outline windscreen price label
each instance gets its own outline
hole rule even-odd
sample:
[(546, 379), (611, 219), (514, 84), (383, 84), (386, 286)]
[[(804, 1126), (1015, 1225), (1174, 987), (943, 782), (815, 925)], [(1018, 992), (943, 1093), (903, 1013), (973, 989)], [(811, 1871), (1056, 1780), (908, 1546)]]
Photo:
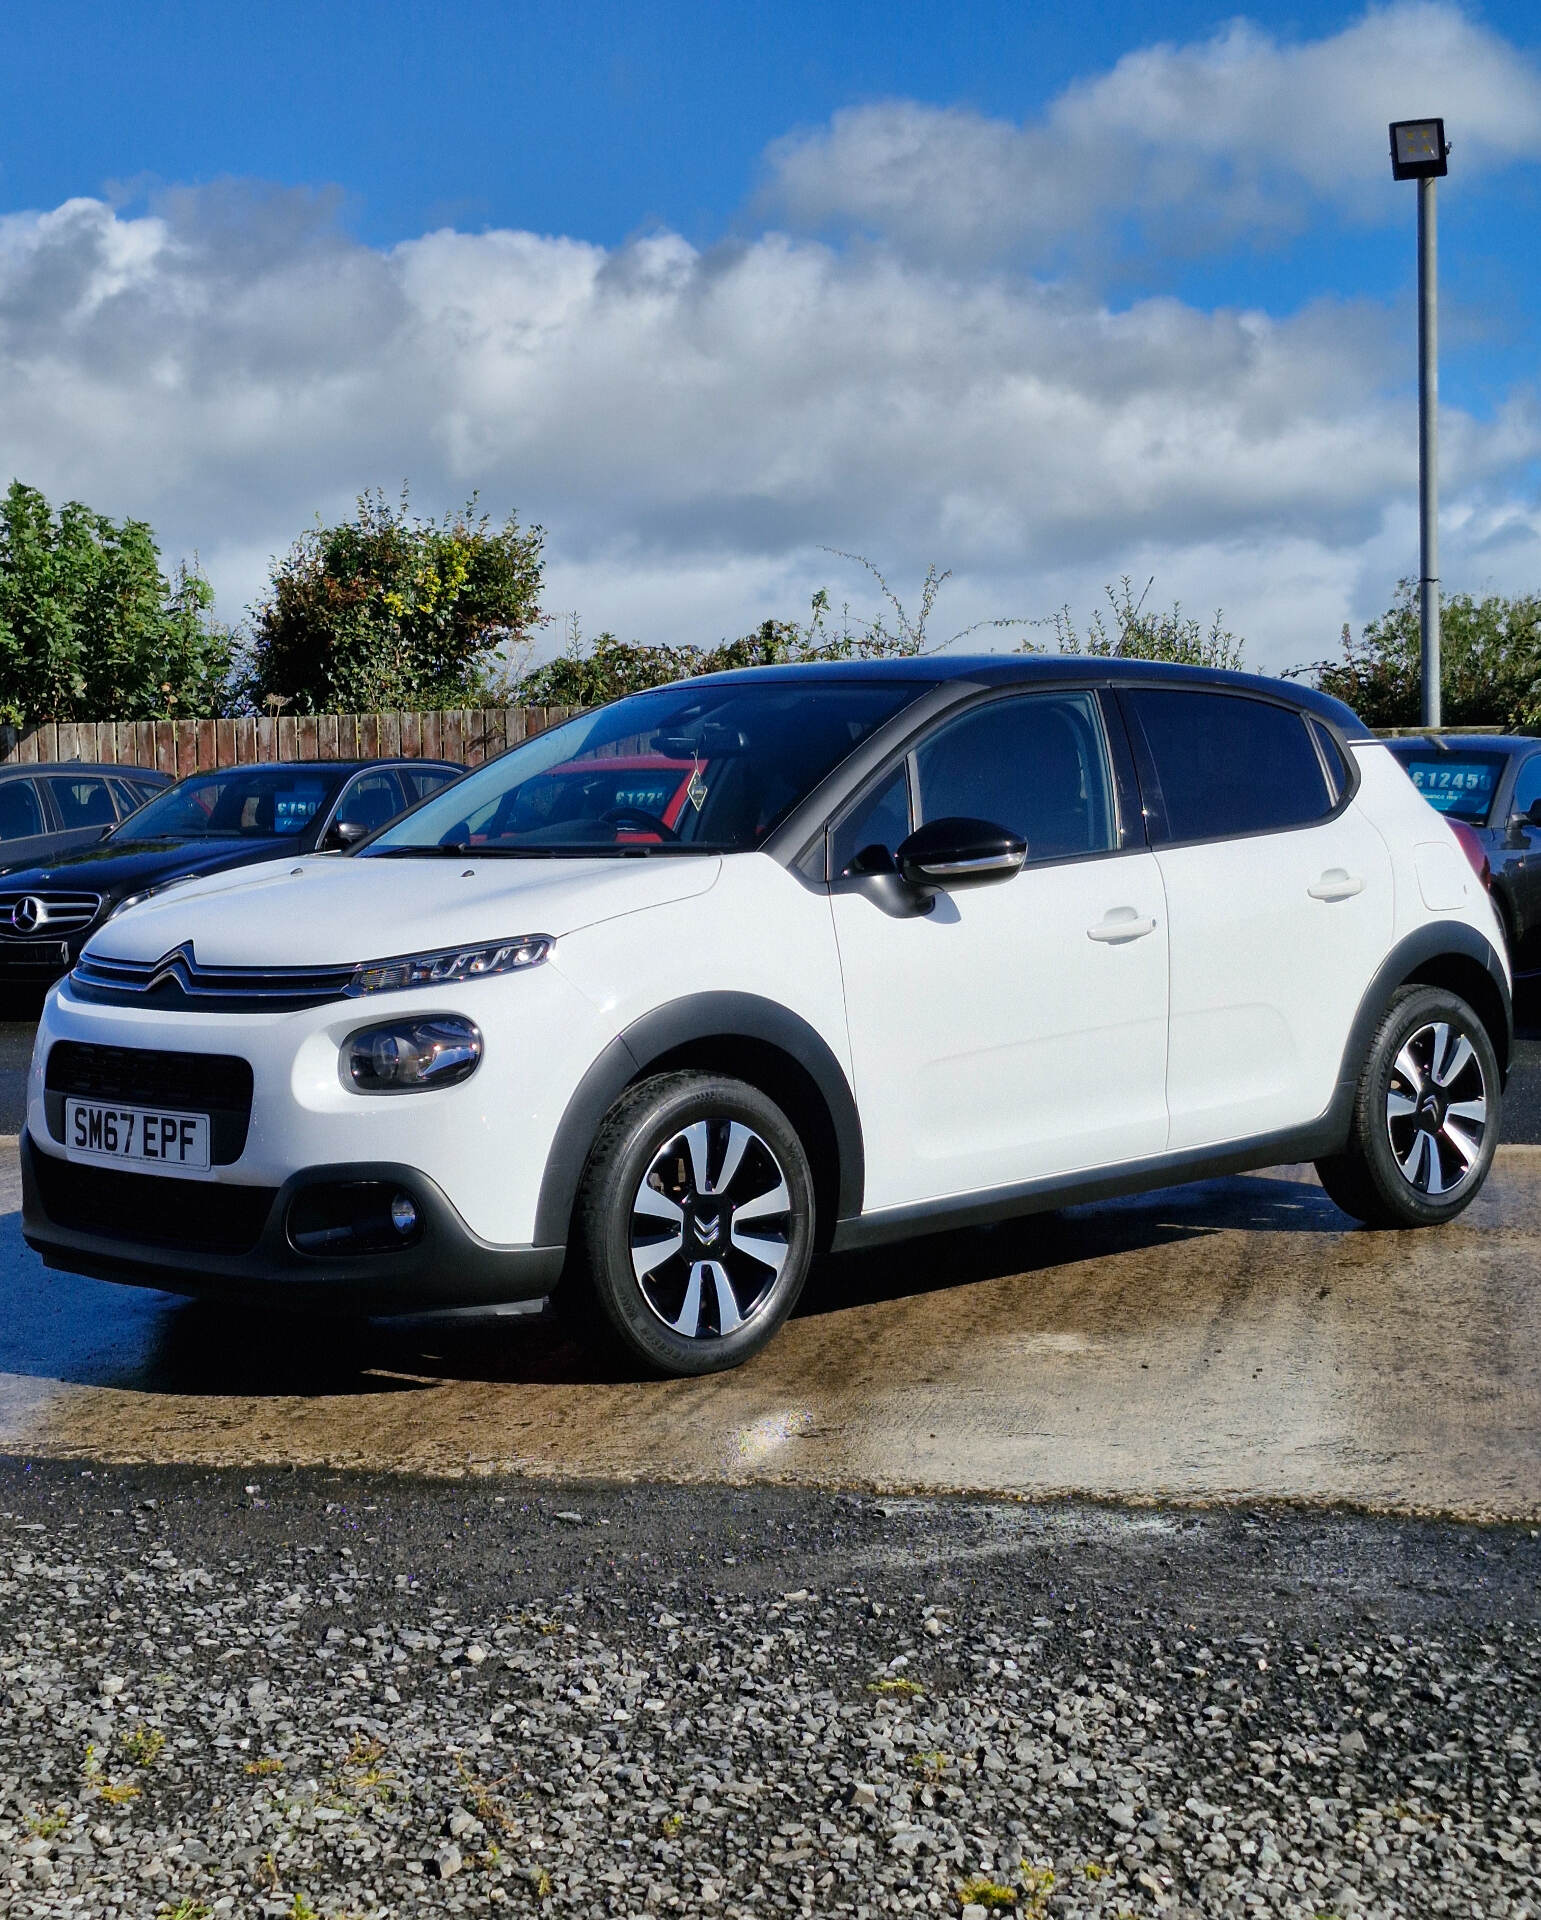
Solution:
[(210, 1164), (210, 1119), (206, 1114), (114, 1106), (73, 1099), (66, 1101), (66, 1152), (71, 1159), (124, 1161), (180, 1169), (207, 1170)]

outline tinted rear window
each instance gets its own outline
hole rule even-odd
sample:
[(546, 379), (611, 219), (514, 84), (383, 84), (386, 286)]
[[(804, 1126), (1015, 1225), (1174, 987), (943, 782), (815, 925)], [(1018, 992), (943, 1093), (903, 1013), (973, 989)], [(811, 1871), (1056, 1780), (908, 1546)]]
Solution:
[(1392, 752), (1407, 771), (1415, 787), (1435, 809), (1476, 825), (1486, 824), (1506, 757), (1496, 752), (1431, 751), (1425, 747), (1392, 747)]
[(1244, 696), (1183, 690), (1133, 689), (1124, 696), (1143, 735), (1164, 797), (1168, 839), (1183, 841), (1289, 829), (1322, 817), (1333, 807), (1320, 759), (1300, 713)]

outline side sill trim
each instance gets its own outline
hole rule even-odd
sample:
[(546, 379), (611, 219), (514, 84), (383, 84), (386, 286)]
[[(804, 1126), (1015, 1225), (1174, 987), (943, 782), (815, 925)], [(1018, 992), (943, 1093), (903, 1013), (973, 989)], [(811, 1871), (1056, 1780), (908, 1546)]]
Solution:
[(1096, 1172), (1077, 1171), (1004, 1187), (887, 1209), (838, 1222), (831, 1251), (842, 1252), (873, 1246), (929, 1232), (944, 1231), (1298, 1161), (1311, 1161), (1341, 1149), (1344, 1131), (1336, 1100), (1327, 1115), (1305, 1127), (1285, 1130), (1220, 1148), (1206, 1147), (1152, 1157)]

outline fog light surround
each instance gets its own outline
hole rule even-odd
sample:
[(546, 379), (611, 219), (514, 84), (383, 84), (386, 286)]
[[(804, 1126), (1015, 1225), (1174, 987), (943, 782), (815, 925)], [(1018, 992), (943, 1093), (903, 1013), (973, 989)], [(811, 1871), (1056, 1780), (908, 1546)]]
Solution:
[(320, 1183), (301, 1188), (290, 1202), (286, 1224), (288, 1240), (297, 1252), (315, 1258), (345, 1258), (353, 1255), (395, 1252), (419, 1243), (423, 1233), (422, 1211), (410, 1195), (390, 1181), (366, 1180)]
[(483, 1052), (482, 1034), (474, 1022), (457, 1015), (423, 1015), (379, 1023), (355, 1031), (343, 1041), (339, 1058), (340, 1077), (347, 1090), (368, 1095), (413, 1093), (461, 1084), (478, 1068)]

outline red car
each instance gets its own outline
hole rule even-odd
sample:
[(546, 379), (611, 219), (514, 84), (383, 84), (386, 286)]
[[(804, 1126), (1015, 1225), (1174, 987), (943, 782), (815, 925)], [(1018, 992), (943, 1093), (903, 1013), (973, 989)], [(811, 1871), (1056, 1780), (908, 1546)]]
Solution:
[(467, 837), (471, 845), (493, 844), (509, 833), (534, 826), (581, 820), (600, 820), (617, 828), (616, 839), (622, 842), (657, 843), (672, 834), (688, 801), (693, 779), (704, 778), (708, 763), (667, 757), (652, 752), (563, 763), (551, 769), (538, 784), (543, 819), (526, 819), (516, 803), (515, 813), (506, 817), (502, 809)]

